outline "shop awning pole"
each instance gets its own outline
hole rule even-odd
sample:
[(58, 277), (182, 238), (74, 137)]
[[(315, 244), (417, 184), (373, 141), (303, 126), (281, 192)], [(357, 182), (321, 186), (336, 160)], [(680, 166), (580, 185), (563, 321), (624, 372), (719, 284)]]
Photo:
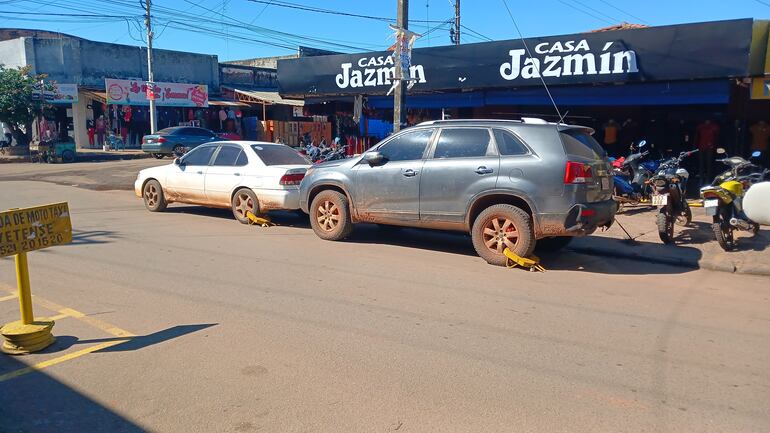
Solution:
[(266, 105), (264, 101), (262, 103), (262, 112), (263, 116), (262, 120), (264, 121), (268, 120), (266, 118)]

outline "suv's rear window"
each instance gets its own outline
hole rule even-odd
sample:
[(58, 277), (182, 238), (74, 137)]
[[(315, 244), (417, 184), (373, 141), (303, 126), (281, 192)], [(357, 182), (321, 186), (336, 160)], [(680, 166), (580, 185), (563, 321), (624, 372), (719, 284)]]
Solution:
[(606, 157), (606, 152), (598, 142), (590, 135), (586, 131), (577, 129), (570, 129), (559, 132), (566, 152), (569, 155), (574, 155), (594, 159)]
[(264, 164), (268, 166), (279, 165), (306, 165), (310, 163), (295, 150), (285, 145), (252, 145), (251, 147)]

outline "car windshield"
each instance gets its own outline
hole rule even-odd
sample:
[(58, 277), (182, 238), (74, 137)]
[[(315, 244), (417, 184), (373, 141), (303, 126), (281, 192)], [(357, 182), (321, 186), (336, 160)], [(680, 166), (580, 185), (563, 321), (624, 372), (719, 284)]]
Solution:
[(306, 159), (295, 150), (287, 146), (281, 145), (252, 145), (251, 148), (263, 162), (266, 166), (281, 165), (306, 165), (310, 162)]

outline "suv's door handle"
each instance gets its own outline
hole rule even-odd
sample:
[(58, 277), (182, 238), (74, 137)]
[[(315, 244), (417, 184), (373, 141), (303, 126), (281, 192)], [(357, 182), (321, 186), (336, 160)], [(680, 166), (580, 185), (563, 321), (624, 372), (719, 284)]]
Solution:
[(419, 172), (412, 169), (405, 169), (402, 174), (406, 177), (413, 177), (417, 175), (418, 173)]
[(201, 171), (197, 171), (197, 174), (203, 174), (203, 172)]
[(476, 173), (480, 175), (493, 173), (493, 169), (485, 167), (486, 166), (479, 166), (475, 171)]
[(241, 176), (241, 173), (234, 173), (235, 176)]

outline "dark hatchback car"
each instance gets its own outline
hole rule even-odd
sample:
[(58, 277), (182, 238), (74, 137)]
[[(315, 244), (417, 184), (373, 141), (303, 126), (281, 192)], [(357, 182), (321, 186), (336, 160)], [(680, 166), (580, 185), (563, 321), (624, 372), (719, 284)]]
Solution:
[(145, 135), (142, 140), (142, 150), (160, 159), (166, 156), (180, 156), (192, 149), (204, 143), (220, 141), (224, 140), (212, 131), (204, 128), (194, 127), (169, 127), (156, 132), (155, 134)]

